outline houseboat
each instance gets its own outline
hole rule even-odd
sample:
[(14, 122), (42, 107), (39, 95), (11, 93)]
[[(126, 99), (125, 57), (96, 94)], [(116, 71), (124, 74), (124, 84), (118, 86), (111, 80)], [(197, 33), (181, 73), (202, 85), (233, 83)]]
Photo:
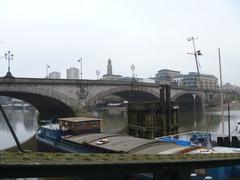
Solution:
[[(110, 134), (101, 132), (101, 125), (102, 119), (89, 117), (75, 117), (73, 118), (59, 118), (57, 123), (44, 125), (39, 128), (36, 136), (37, 140), (40, 145), (44, 144), (44, 149), (48, 150), (55, 150), (63, 152), (79, 152), (84, 153), (84, 152), (107, 153), (118, 153), (153, 154), (166, 154), (179, 153), (192, 147), (183, 143), (162, 142), (158, 140), (152, 139), (154, 140), (139, 138), (122, 134)], [(40, 147), (40, 151), (42, 150)]]

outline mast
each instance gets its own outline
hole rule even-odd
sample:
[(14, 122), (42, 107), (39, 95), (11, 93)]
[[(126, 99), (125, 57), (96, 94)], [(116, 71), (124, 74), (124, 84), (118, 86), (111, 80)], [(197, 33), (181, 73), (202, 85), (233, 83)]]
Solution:
[(220, 91), (221, 105), (221, 116), (222, 130), (222, 134), (224, 134), (224, 117), (223, 102), (223, 95), (222, 80), (222, 74), (221, 63), (220, 48), (218, 48), (219, 63), (220, 80)]
[(195, 59), (196, 66), (197, 72), (198, 81), (200, 90), (200, 94), (202, 101), (202, 111), (204, 120), (206, 120), (206, 116), (205, 103), (205, 98), (203, 96), (203, 88), (200, 77), (199, 65), (198, 60), (198, 56), (202, 55), (200, 51), (201, 50), (196, 50), (195, 44), (195, 40), (197, 40), (193, 37), (192, 37), (188, 39), (188, 41), (192, 41), (193, 45), (193, 48), (194, 52), (192, 53), (187, 53), (190, 54), (194, 55)]
[(207, 141), (207, 146), (210, 150), (211, 146), (210, 139), (209, 140), (208, 131), (208, 126), (206, 114), (205, 103), (205, 99), (203, 95), (203, 86), (201, 82), (200, 75), (198, 59), (198, 56), (202, 55), (200, 51), (201, 50), (196, 50), (195, 44), (195, 40), (198, 38), (191, 37), (187, 39), (189, 40), (187, 41), (192, 41), (193, 44), (193, 48), (194, 52), (192, 53), (187, 53), (190, 54), (194, 55), (195, 59), (196, 66), (197, 70), (198, 80), (200, 90), (200, 94), (202, 101), (202, 107), (203, 119), (206, 124)]

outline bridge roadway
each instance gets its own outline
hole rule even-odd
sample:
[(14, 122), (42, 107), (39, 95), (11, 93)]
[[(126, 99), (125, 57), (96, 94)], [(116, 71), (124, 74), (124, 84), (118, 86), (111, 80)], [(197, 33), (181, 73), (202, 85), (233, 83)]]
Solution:
[[(105, 96), (112, 95), (117, 95), (129, 101), (141, 102), (153, 102), (159, 100), (160, 88), (157, 84), (137, 82), (121, 81), (97, 80), (80, 80), (58, 79), (23, 78), (0, 78), (0, 95), (17, 98), (29, 103), (36, 107), (39, 111), (42, 118), (49, 118), (55, 115), (62, 117), (73, 116), (84, 107), (92, 107), (97, 103), (102, 101)], [(175, 102), (182, 97), (182, 99), (188, 98), (191, 102), (193, 98), (192, 94), (196, 94), (198, 100), (200, 100), (199, 89), (192, 89), (180, 87), (171, 87), (171, 101)], [(204, 97), (206, 100), (215, 101), (219, 96), (219, 91), (204, 91)]]
[(0, 151), (0, 178), (31, 177), (64, 177), (85, 176), (87, 177), (92, 175), (96, 177), (107, 176), (114, 176), (132, 173), (148, 173), (152, 172), (155, 176), (155, 179), (161, 179), (165, 172), (168, 171), (177, 173), (180, 178), (178, 179), (190, 179), (190, 174), (194, 169), (207, 168), (230, 166), (240, 165), (240, 153), (216, 154), (195, 154), (173, 155), (152, 155), (146, 154), (142, 155), (132, 154), (93, 154), (71, 153), (31, 153), (9, 152)]

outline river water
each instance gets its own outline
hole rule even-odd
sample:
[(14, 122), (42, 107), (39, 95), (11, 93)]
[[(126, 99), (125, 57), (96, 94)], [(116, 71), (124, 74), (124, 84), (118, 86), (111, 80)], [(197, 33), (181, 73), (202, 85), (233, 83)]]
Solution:
[[(178, 132), (181, 133), (194, 130), (205, 131), (213, 132), (215, 133), (222, 134), (222, 129), (221, 112), (219, 111), (208, 111), (206, 114), (207, 121), (204, 120), (200, 112), (197, 112), (196, 124), (194, 121), (194, 113), (192, 112), (179, 112), (179, 118), (178, 122), (179, 126)], [(127, 128), (128, 122), (127, 117), (127, 113), (128, 112), (124, 111), (104, 110), (98, 112), (98, 115), (104, 119), (103, 131), (107, 133), (127, 133)], [(233, 132), (239, 120), (240, 123), (240, 110), (231, 110), (230, 113), (230, 131)], [(224, 133), (227, 134), (228, 132), (228, 112), (224, 110)]]
[[(33, 138), (38, 127), (37, 120), (38, 114), (36, 110), (8, 110), (6, 112), (17, 135), (21, 143), (31, 139), (24, 148), (36, 150), (35, 144), (35, 138)], [(194, 126), (194, 115), (192, 112), (184, 113), (179, 112), (179, 132), (184, 132), (194, 130), (200, 130), (219, 133), (221, 134), (222, 130), (221, 129), (222, 126), (221, 121), (221, 111), (208, 111), (207, 114), (207, 122), (203, 120), (199, 112), (196, 121), (196, 126)], [(128, 124), (127, 117), (127, 112), (123, 110), (120, 110), (106, 109), (104, 110), (93, 111), (93, 114), (102, 118), (103, 118), (103, 127), (102, 131), (106, 133), (127, 133), (127, 128)], [(1, 114), (0, 117), (0, 150), (8, 148), (14, 146), (15, 144), (14, 140)], [(235, 128), (240, 118), (240, 110), (231, 110), (230, 113), (231, 122), (230, 125), (231, 133)], [(224, 121), (225, 133), (228, 134), (228, 125), (227, 110), (224, 113)], [(208, 127), (208, 129), (205, 128)]]
[[(194, 119), (194, 114), (192, 113), (188, 113), (182, 114), (180, 112), (179, 121), (179, 131), (180, 133), (188, 131), (196, 130), (213, 132), (218, 134), (222, 134), (222, 128), (221, 111), (210, 111), (206, 112), (206, 117), (207, 121), (202, 118), (204, 117), (198, 116), (197, 121), (195, 126)], [(235, 129), (238, 122), (239, 121), (240, 123), (240, 110), (233, 110), (229, 112), (230, 118), (230, 132), (233, 132)], [(227, 134), (228, 132), (228, 112), (226, 111), (224, 111), (224, 134)]]
[[(5, 111), (12, 126), (18, 138), (21, 143), (24, 142), (28, 140), (35, 135), (37, 128), (38, 128), (37, 119), (38, 114), (36, 110), (5, 110)], [(15, 142), (4, 119), (1, 113), (0, 114), (0, 150), (1, 150), (15, 146)]]

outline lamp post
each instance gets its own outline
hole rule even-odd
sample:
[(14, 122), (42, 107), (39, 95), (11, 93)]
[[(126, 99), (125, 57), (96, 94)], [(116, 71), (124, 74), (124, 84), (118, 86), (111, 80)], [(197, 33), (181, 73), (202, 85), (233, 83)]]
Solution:
[(82, 56), (79, 60), (78, 58), (78, 62), (80, 63), (80, 79), (82, 79)]
[(132, 75), (133, 80), (134, 78), (134, 74), (135, 68), (134, 64), (131, 65)]
[(49, 78), (49, 74), (48, 69), (51, 67), (48, 65), (46, 65), (46, 78)]
[(5, 59), (8, 60), (8, 69), (7, 76), (12, 76), (10, 70), (10, 61), (13, 60), (13, 56), (15, 55), (11, 54), (11, 51), (7, 51), (9, 52), (5, 53)]
[(132, 82), (130, 94), (130, 98), (129, 96), (130, 101), (134, 101), (133, 100), (134, 93), (133, 92), (135, 88), (135, 84), (134, 73), (135, 68), (134, 64), (131, 65), (132, 77)]
[(98, 70), (96, 71), (97, 79), (99, 79), (100, 71)]

